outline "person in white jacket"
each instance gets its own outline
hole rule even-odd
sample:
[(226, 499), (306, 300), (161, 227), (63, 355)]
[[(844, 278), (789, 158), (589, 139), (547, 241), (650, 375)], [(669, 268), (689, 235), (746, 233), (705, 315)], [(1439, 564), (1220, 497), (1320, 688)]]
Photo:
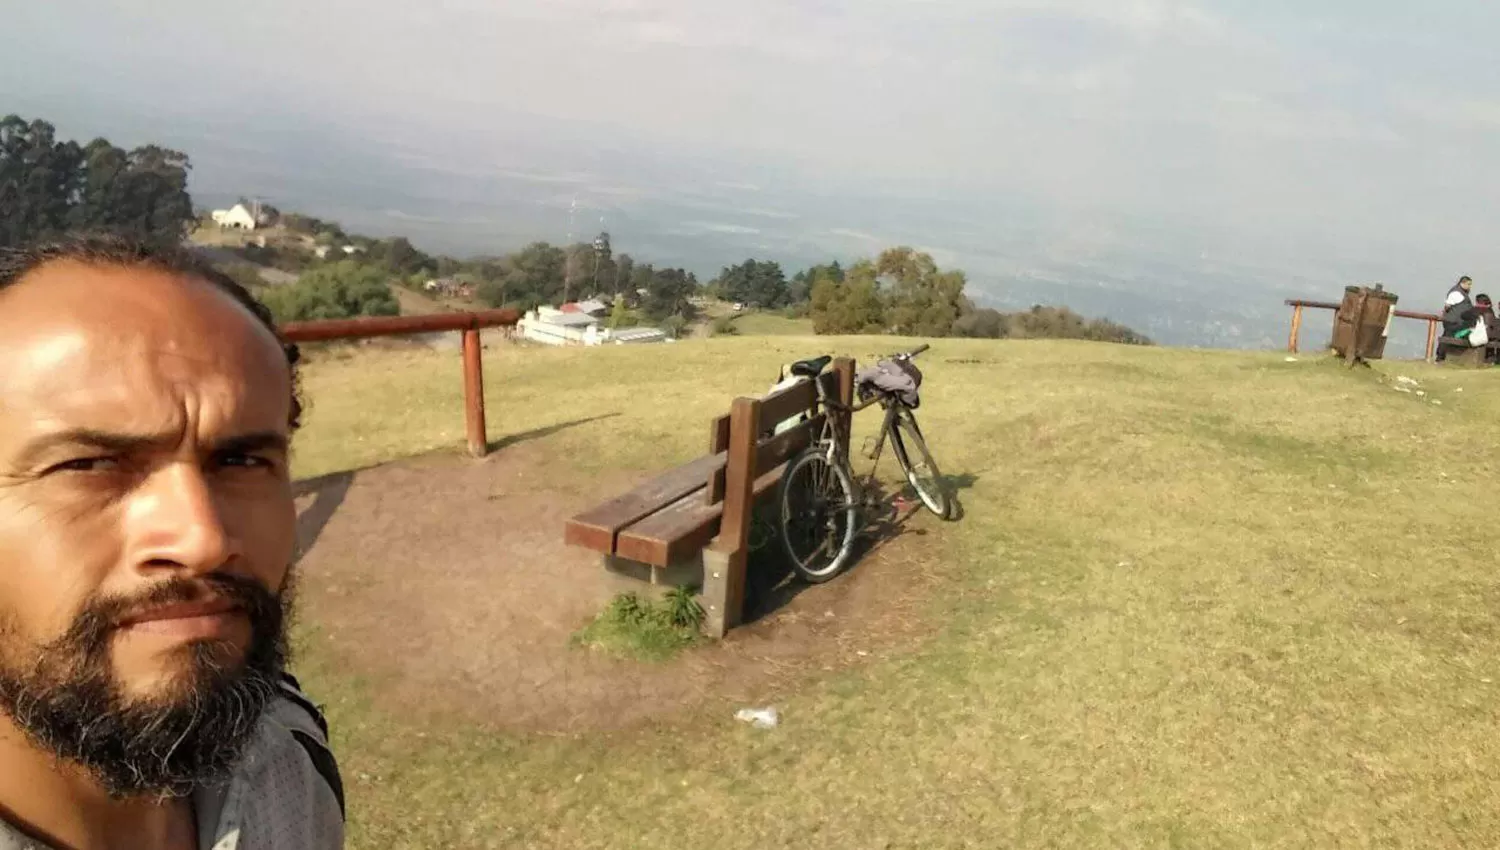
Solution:
[(324, 716), (285, 669), (296, 519), (288, 467), (289, 442), (298, 422), (294, 348), (280, 343), (267, 310), (236, 283), (175, 249), (157, 250), (113, 239), (86, 239), (0, 252), (0, 750), (0, 850), (59, 848), (76, 850), (333, 850), (343, 845), (343, 791)]

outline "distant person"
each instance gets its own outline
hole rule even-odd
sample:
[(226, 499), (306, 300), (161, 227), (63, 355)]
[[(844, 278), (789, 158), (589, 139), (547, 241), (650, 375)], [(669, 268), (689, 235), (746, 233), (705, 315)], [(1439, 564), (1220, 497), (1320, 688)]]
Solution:
[(281, 346), (267, 310), (234, 281), (184, 255), (97, 238), (0, 253), (0, 552), (0, 850), (155, 848), (170, 850), (333, 850), (343, 843), (343, 790), (324, 719), (285, 669), (296, 518), (288, 470), (288, 443), (300, 417), (294, 379), (295, 349)]
[[(1455, 338), (1466, 328), (1472, 328), (1477, 318), (1470, 296), (1472, 281), (1470, 277), (1464, 275), (1448, 292), (1445, 298), (1442, 318), (1444, 338)], [(1448, 346), (1439, 340), (1435, 354), (1435, 359), (1440, 362), (1446, 359)]]
[[(1488, 295), (1482, 293), (1474, 296), (1474, 307), (1478, 315), (1476, 321), (1482, 319), (1486, 326), (1486, 332), (1488, 339), (1492, 342), (1500, 341), (1500, 317), (1495, 312), (1493, 303)], [(1496, 362), (1497, 357), (1500, 353), (1492, 350), (1487, 350), (1485, 358), (1486, 362)]]

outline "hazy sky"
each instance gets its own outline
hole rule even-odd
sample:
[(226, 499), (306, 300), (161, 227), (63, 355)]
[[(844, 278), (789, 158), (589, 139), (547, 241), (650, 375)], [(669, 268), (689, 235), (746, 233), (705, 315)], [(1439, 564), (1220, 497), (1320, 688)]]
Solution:
[[(810, 241), (924, 241), (962, 257), (990, 232), (1041, 227), (1050, 245), (1105, 245), (1261, 268), (1261, 283), (1300, 267), (1330, 279), (1376, 274), (1395, 286), (1441, 288), (1459, 274), (1500, 275), (1500, 191), (1500, 4), (1467, 0), (1421, 4), (1391, 0), (1051, 0), (600, 0), (427, 0), (274, 0), (230, 4), (183, 0), (0, 0), (0, 95), (81, 135), (171, 134), (190, 124), (200, 140), (195, 179), (215, 189), (213, 161), (237, 143), (261, 150), (286, 138), (319, 145), (347, 169), (368, 159), (386, 183), (509, 179), (555, 191), (533, 197), (549, 209), (582, 192), (582, 205), (624, 211), (671, 193), (700, 200), (704, 231), (755, 247), (755, 212), (806, 222)], [(954, 242), (946, 246), (913, 205), (908, 240), (899, 200), (953, 202)], [(883, 195), (892, 209), (876, 232), (855, 213)], [(380, 198), (374, 186), (371, 202), (398, 216), (429, 216)], [(852, 205), (850, 227), (839, 227), (839, 198)], [(280, 128), (269, 137), (234, 128)]]

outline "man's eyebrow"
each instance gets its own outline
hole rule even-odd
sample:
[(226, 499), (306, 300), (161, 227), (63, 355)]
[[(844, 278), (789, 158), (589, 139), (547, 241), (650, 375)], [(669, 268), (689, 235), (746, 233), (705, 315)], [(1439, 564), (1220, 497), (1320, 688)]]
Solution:
[(273, 431), (263, 431), (228, 438), (213, 445), (213, 451), (220, 454), (260, 452), (268, 451), (285, 452), (289, 450), (289, 439), (285, 434)]
[[(85, 448), (113, 454), (129, 454), (167, 447), (177, 443), (178, 435), (118, 433), (86, 428), (61, 431), (38, 438), (22, 448), (13, 462), (20, 466), (33, 464), (50, 453), (63, 448)], [(288, 451), (290, 442), (286, 435), (273, 431), (265, 431), (235, 436), (214, 443), (210, 450), (217, 454), (263, 451)]]

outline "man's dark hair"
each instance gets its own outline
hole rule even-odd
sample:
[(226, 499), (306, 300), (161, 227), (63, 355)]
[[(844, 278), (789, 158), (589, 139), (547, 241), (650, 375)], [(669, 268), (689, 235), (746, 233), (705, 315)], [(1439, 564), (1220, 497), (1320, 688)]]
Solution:
[(249, 312), (278, 339), (287, 359), (293, 390), (290, 425), (295, 430), (299, 425), (303, 410), (297, 367), (301, 354), (297, 346), (282, 339), (270, 310), (243, 286), (189, 250), (128, 239), (110, 234), (75, 234), (61, 240), (0, 249), (0, 291), (16, 283), (28, 274), (54, 262), (71, 261), (93, 266), (123, 268), (145, 268), (202, 280), (225, 293)]
[(1457, 283), (1461, 285), (1466, 282), (1472, 283), (1472, 279), (1466, 275), (1465, 276), (1461, 276)]
[(1476, 296), (1474, 300), (1476, 304), (1482, 303), (1483, 304), (1488, 304), (1492, 303), (1490, 298), (1487, 294), (1481, 293)]

